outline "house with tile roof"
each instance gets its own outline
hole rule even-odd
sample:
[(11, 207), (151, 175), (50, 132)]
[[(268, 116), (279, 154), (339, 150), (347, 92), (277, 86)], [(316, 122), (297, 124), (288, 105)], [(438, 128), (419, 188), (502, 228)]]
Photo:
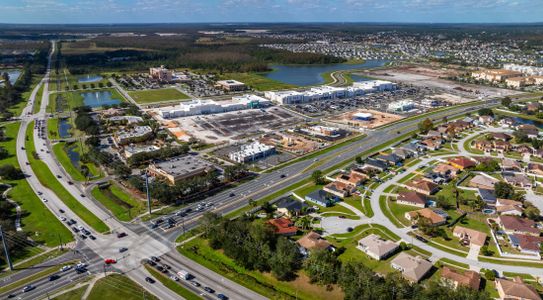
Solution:
[(457, 237), (458, 238), (462, 241), (469, 245), (473, 245), (481, 247), (485, 244), (487, 237), (485, 233), (472, 229), (456, 225), (453, 231), (453, 236)]
[(406, 205), (414, 206), (422, 208), (426, 207), (428, 200), (425, 195), (412, 191), (408, 191), (404, 192), (400, 192), (397, 197), (396, 199), (396, 203)]
[(290, 236), (295, 235), (298, 231), (299, 230), (290, 219), (283, 217), (279, 217), (281, 218), (271, 219), (267, 222), (270, 224), (275, 228), (275, 232), (280, 235)]
[(484, 173), (482, 173), (474, 176), (468, 183), (469, 186), (481, 189), (488, 189), (492, 190), (494, 189), (494, 185), (499, 182), (499, 180), (495, 178)]
[(520, 252), (533, 255), (538, 255), (539, 257), (540, 251), (540, 246), (543, 241), (543, 237), (523, 234), (513, 234), (509, 236), (510, 242), (513, 247), (517, 248)]
[(419, 256), (414, 256), (410, 255), (405, 252), (402, 252), (394, 258), (391, 262), (391, 267), (397, 270), (401, 273), (404, 278), (412, 282), (418, 282), (423, 279), (426, 274), (430, 271), (432, 267), (432, 263), (423, 258)]
[(439, 190), (439, 185), (433, 182), (423, 179), (413, 179), (406, 183), (405, 182), (405, 187), (410, 190), (412, 190), (425, 195), (431, 195), (435, 193)]
[(461, 170), (467, 169), (468, 168), (475, 167), (477, 163), (474, 161), (470, 159), (465, 157), (459, 156), (460, 157), (450, 158), (448, 161), (448, 163), (457, 168)]
[(479, 290), (481, 281), (481, 277), (477, 272), (469, 270), (461, 271), (444, 266), (441, 271), (441, 279), (447, 283), (451, 286), (456, 289), (458, 286), (462, 286), (470, 288), (475, 290)]
[(313, 231), (311, 231), (305, 235), (296, 242), (299, 247), (300, 251), (302, 255), (307, 256), (311, 251), (320, 250), (329, 250), (333, 249), (333, 246), (319, 234)]
[(498, 217), (498, 223), (504, 230), (508, 234), (516, 234), (514, 233), (522, 234), (526, 234), (530, 235), (539, 236), (541, 231), (535, 227), (536, 223), (529, 219), (514, 216), (502, 215)]
[(500, 278), (496, 278), (495, 283), (499, 296), (501, 300), (541, 300), (540, 296), (536, 289), (532, 286), (527, 284), (519, 277), (515, 277), (513, 280), (509, 280)]
[(377, 260), (381, 260), (386, 258), (393, 254), (399, 249), (399, 245), (389, 240), (382, 239), (381, 237), (375, 234), (371, 234), (363, 238), (358, 241), (357, 249), (362, 251), (372, 258)]
[(425, 208), (419, 210), (407, 212), (403, 215), (407, 220), (411, 221), (412, 224), (416, 224), (418, 219), (418, 218), (423, 217), (429, 219), (432, 226), (438, 226), (442, 225), (446, 223), (446, 217), (442, 216), (442, 215), (435, 212), (431, 209), (429, 208)]

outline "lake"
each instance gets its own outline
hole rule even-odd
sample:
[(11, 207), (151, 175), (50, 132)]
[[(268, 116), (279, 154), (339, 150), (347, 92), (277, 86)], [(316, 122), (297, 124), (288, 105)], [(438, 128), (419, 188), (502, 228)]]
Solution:
[(542, 129), (543, 129), (543, 122), (536, 121), (523, 118), (519, 117), (510, 117), (518, 124), (529, 124), (534, 125), (539, 128)]
[(82, 95), (84, 99), (84, 105), (89, 106), (93, 108), (98, 107), (100, 107), (104, 105), (108, 105), (119, 104), (122, 100), (110, 98), (112, 97), (112, 93), (108, 91), (99, 91), (97, 92), (91, 92), (81, 93), (81, 97)]
[(103, 79), (103, 77), (98, 75), (87, 75), (79, 77), (78, 78), (78, 82), (81, 83), (88, 83), (95, 82), (99, 81)]
[(278, 81), (299, 86), (316, 85), (325, 83), (325, 81), (322, 75), (324, 73), (341, 70), (366, 69), (380, 67), (390, 61), (387, 60), (369, 60), (361, 64), (337, 64), (315, 65), (272, 65), (273, 71), (266, 74), (266, 77)]
[[(17, 80), (21, 74), (21, 70), (13, 69), (9, 69), (11, 70), (0, 70), (0, 75), (4, 73), (8, 73), (10, 83), (13, 85)], [(1, 77), (0, 79), (1, 81)]]
[(58, 130), (59, 134), (59, 137), (64, 139), (65, 138), (69, 138), (71, 135), (69, 131), (71, 128), (71, 124), (69, 123), (67, 118), (61, 118), (63, 119), (59, 119), (59, 126)]

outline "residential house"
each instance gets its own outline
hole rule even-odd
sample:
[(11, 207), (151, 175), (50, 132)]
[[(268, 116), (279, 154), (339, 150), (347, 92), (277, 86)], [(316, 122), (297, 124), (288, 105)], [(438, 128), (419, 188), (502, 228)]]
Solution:
[(306, 203), (293, 198), (294, 197), (284, 197), (275, 203), (275, 204), (277, 208), (277, 212), (282, 215), (289, 217), (298, 216), (302, 215), (304, 211), (305, 210), (309, 209), (309, 205), (306, 204)]
[(521, 216), (523, 212), (522, 202), (508, 199), (501, 199), (501, 198), (496, 200), (496, 210), (498, 214), (503, 215), (512, 215)]
[(375, 159), (371, 158), (367, 158), (363, 166), (363, 168), (368, 168), (375, 169), (381, 172), (382, 172), (388, 169), (388, 164), (380, 160)]
[(340, 198), (327, 192), (323, 190), (317, 190), (312, 192), (305, 196), (305, 200), (308, 201), (315, 203), (321, 206), (327, 207), (332, 205), (340, 200)]
[(454, 236), (460, 239), (464, 244), (469, 245), (474, 245), (480, 247), (484, 246), (487, 236), (485, 233), (475, 230), (468, 228), (467, 228), (460, 226), (455, 226), (454, 230), (453, 231), (453, 236)]
[(493, 149), (493, 143), (490, 141), (483, 139), (479, 140), (477, 140), (473, 143), (473, 147), (478, 150), (486, 152), (491, 152)]
[(365, 173), (361, 173), (357, 171), (352, 171), (348, 174), (342, 173), (338, 175), (335, 179), (336, 182), (340, 182), (341, 183), (350, 185), (355, 186), (355, 187), (360, 185), (365, 181), (369, 178), (368, 177)]
[(531, 187), (532, 185), (532, 181), (525, 174), (517, 173), (506, 172), (502, 172), (502, 176), (506, 182), (512, 185), (520, 187)]
[(414, 154), (413, 152), (402, 148), (398, 148), (398, 149), (393, 150), (392, 154), (393, 154), (405, 160), (413, 156), (414, 156)]
[(353, 193), (356, 191), (356, 187), (350, 184), (346, 184), (342, 182), (334, 181), (324, 186), (323, 189), (324, 191), (343, 199), (343, 198), (348, 197)]
[(475, 290), (479, 290), (481, 281), (481, 278), (478, 272), (467, 270), (461, 272), (455, 269), (450, 268), (444, 265), (441, 272), (441, 280), (447, 283), (456, 289), (458, 286), (462, 286), (470, 288)]
[(487, 116), (486, 115), (482, 116), (479, 116), (479, 122), (482, 124), (486, 125), (491, 124), (494, 120), (495, 119), (491, 116)]
[(526, 145), (520, 145), (515, 147), (514, 151), (522, 155), (523, 156), (529, 155), (529, 156), (533, 155), (534, 151), (533, 148), (530, 147)]
[(444, 177), (456, 177), (459, 171), (459, 169), (451, 165), (443, 163), (441, 163), (434, 167), (433, 172), (438, 174)]
[(499, 132), (492, 132), (494, 133), (489, 133), (489, 137), (490, 136), (495, 140), (508, 141), (512, 139), (512, 136), (505, 133)]
[(539, 111), (540, 107), (540, 104), (536, 102), (527, 103), (525, 107), (527, 111), (531, 112), (535, 112)]
[(508, 234), (515, 234), (515, 233), (532, 235), (536, 236), (540, 236), (540, 230), (535, 227), (536, 223), (529, 219), (514, 216), (502, 215), (498, 217), (498, 223), (504, 230)]
[(535, 163), (529, 163), (527, 169), (528, 172), (534, 174), (543, 176), (543, 164)]
[(516, 126), (516, 122), (513, 118), (507, 117), (502, 119), (499, 122), (499, 124), (503, 127), (507, 128), (511, 128)]
[(401, 272), (402, 276), (406, 279), (413, 282), (419, 282), (430, 271), (432, 267), (432, 263), (419, 256), (412, 256), (403, 251), (391, 261), (391, 267)]
[(439, 131), (433, 130), (429, 130), (431, 131), (428, 131), (426, 135), (423, 135), (427, 138), (441, 138), (442, 136), (442, 135)]
[(495, 283), (499, 296), (501, 300), (541, 300), (540, 296), (536, 289), (532, 286), (525, 283), (523, 281), (520, 277), (516, 277), (510, 280), (500, 278), (496, 278)]
[(518, 249), (520, 252), (533, 255), (540, 255), (540, 246), (543, 241), (543, 237), (521, 234), (513, 234), (508, 236), (512, 246)]
[(507, 158), (503, 158), (501, 164), (502, 170), (507, 171), (520, 171), (522, 170), (522, 166), (518, 161), (511, 159)]
[(475, 161), (465, 157), (460, 157), (462, 156), (458, 157), (452, 158), (448, 160), (448, 163), (457, 168), (461, 170), (477, 166)]
[(422, 146), (428, 150), (432, 151), (437, 150), (440, 148), (443, 143), (443, 140), (440, 138), (429, 138), (422, 140), (420, 143)]
[(377, 260), (381, 260), (386, 258), (393, 254), (399, 249), (399, 245), (389, 240), (382, 239), (381, 237), (375, 234), (371, 234), (358, 241), (357, 248), (365, 253), (372, 258)]
[(299, 230), (290, 219), (283, 217), (279, 217), (281, 218), (271, 219), (267, 222), (274, 227), (275, 227), (275, 232), (280, 235), (289, 236), (295, 235), (298, 231)]
[(414, 206), (423, 208), (426, 207), (428, 200), (425, 195), (416, 192), (410, 191), (406, 191), (408, 192), (400, 192), (397, 197), (396, 202), (399, 204)]
[(532, 124), (522, 124), (518, 126), (517, 125), (517, 130), (518, 130), (524, 133), (529, 137), (527, 138), (537, 138), (539, 134), (539, 128), (536, 126)]
[(494, 185), (499, 182), (499, 180), (491, 176), (484, 174), (486, 173), (482, 173), (474, 176), (468, 183), (469, 186), (481, 189), (488, 189), (492, 190), (494, 189)]
[(446, 223), (446, 217), (443, 216), (433, 211), (432, 209), (428, 208), (424, 208), (419, 210), (414, 211), (406, 212), (404, 216), (407, 220), (411, 221), (412, 224), (416, 224), (419, 217), (423, 217), (429, 219), (433, 227), (434, 226), (438, 226), (442, 225)]
[(420, 193), (426, 195), (431, 195), (437, 192), (440, 186), (430, 181), (423, 179), (414, 179), (412, 180), (411, 180), (405, 184), (406, 188)]
[(402, 158), (394, 154), (381, 154), (377, 156), (376, 159), (380, 160), (392, 166), (395, 166), (400, 165), (403, 160)]
[(533, 154), (534, 156), (539, 158), (543, 158), (543, 149), (534, 149)]
[(311, 231), (299, 239), (296, 243), (298, 244), (300, 251), (302, 255), (307, 256), (311, 251), (320, 250), (330, 250), (334, 247), (319, 234), (313, 231)]
[(412, 154), (413, 152), (413, 156), (417, 156), (423, 152), (424, 152), (424, 148), (417, 143), (419, 142), (415, 142), (402, 146), (401, 149), (411, 152)]
[(504, 153), (509, 151), (512, 149), (512, 145), (508, 142), (507, 141), (495, 140), (497, 141), (493, 141), (493, 149), (498, 152), (500, 153)]

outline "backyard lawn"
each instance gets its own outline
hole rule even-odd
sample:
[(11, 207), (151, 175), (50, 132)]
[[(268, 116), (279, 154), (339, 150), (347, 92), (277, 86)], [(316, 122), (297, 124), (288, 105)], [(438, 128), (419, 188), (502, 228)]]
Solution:
[(128, 93), (137, 103), (141, 104), (158, 102), (162, 102), (178, 100), (186, 100), (190, 99), (190, 97), (174, 88), (168, 88), (164, 89), (154, 89), (150, 90), (130, 91)]

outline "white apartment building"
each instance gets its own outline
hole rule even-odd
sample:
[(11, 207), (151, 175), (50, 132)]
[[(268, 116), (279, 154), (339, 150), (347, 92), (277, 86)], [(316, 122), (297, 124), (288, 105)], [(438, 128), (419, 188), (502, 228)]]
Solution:
[(233, 161), (240, 163), (243, 163), (256, 160), (256, 159), (265, 157), (274, 153), (275, 153), (275, 147), (269, 145), (263, 144), (257, 141), (246, 145), (242, 145), (240, 151), (231, 152), (228, 157)]
[(527, 75), (534, 75), (539, 76), (543, 75), (543, 67), (538, 67), (525, 65), (511, 64), (504, 64), (502, 68), (506, 70), (520, 72)]
[(114, 134), (114, 141), (119, 145), (125, 145), (125, 144), (141, 142), (146, 140), (152, 135), (152, 131), (151, 127), (146, 125), (147, 126), (136, 126), (132, 128), (119, 131)]

